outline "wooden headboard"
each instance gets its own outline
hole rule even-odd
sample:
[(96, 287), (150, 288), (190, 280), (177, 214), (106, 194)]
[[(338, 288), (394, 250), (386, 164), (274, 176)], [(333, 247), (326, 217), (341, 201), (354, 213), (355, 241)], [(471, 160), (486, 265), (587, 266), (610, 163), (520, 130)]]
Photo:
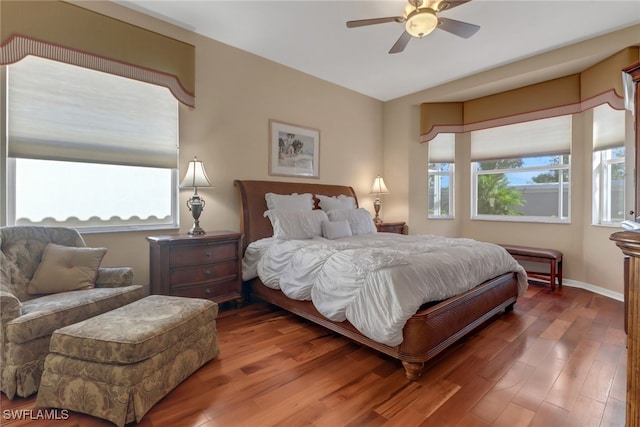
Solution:
[[(263, 216), (267, 208), (265, 194), (271, 192), (276, 194), (309, 193), (316, 195), (336, 196), (343, 195), (354, 197), (357, 205), (357, 195), (351, 186), (329, 185), (313, 183), (301, 183), (253, 180), (235, 180), (234, 184), (238, 190), (240, 203), (240, 230), (244, 235), (243, 244), (245, 248), (251, 242), (273, 235), (273, 230), (269, 219)], [(314, 196), (316, 209), (318, 201)]]

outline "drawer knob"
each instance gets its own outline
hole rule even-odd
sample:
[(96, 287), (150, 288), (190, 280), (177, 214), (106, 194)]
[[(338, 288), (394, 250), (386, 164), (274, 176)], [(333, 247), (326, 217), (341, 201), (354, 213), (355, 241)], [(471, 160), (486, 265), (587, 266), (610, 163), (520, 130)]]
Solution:
[(207, 296), (211, 295), (211, 293), (212, 293), (210, 288), (206, 288), (204, 292)]
[(211, 251), (207, 251), (203, 254), (207, 257), (211, 257), (212, 256), (212, 252)]
[(204, 275), (209, 276), (211, 275), (211, 271), (208, 269), (203, 271)]

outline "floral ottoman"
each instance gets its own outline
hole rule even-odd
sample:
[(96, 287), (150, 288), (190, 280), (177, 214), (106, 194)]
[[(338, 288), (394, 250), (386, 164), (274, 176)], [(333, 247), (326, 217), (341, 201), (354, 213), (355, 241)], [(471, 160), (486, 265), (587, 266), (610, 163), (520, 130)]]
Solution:
[(106, 419), (120, 426), (133, 421), (139, 422), (149, 409), (180, 383), (204, 364), (218, 355), (216, 324), (218, 305), (210, 300), (157, 295), (152, 295), (114, 310), (57, 330), (53, 333), (36, 401), (36, 406), (68, 409)]

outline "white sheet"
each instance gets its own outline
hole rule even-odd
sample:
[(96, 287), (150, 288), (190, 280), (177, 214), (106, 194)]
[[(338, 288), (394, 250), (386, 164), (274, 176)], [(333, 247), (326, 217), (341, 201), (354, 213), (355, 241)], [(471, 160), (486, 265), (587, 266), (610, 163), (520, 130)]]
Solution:
[[(407, 320), (426, 302), (444, 300), (474, 287), (478, 284), (504, 273), (518, 272), (519, 292), (523, 293), (528, 286), (524, 269), (500, 246), (468, 239), (456, 239), (437, 236), (415, 235), (408, 236), (390, 233), (374, 233), (333, 240), (318, 238), (303, 240), (276, 240), (255, 242), (261, 254), (255, 266), (255, 272), (267, 286), (281, 290), (291, 298), (303, 300), (311, 299), (317, 310), (331, 320), (340, 321), (347, 319), (363, 334), (376, 341), (390, 345), (397, 345), (402, 342), (402, 329)], [(242, 263), (249, 273), (252, 267), (247, 261)], [(242, 273), (246, 281), (251, 277)]]

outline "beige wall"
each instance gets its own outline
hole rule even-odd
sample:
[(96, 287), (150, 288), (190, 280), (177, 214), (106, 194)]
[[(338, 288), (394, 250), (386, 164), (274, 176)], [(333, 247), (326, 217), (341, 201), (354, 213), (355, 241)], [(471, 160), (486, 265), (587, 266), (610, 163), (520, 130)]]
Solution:
[(572, 217), (571, 224), (512, 223), (474, 220), (470, 219), (469, 135), (458, 135), (456, 141), (455, 208), (456, 216), (455, 220), (428, 220), (426, 186), (427, 145), (419, 143), (419, 105), (424, 102), (439, 102), (462, 101), (578, 72), (628, 46), (639, 44), (639, 25), (537, 56), (387, 102), (383, 107), (384, 150), (385, 160), (384, 175), (391, 192), (384, 200), (387, 212), (392, 212), (395, 219), (408, 221), (411, 233), (436, 234), (467, 237), (499, 243), (509, 243), (558, 249), (564, 252), (565, 277), (583, 284), (595, 286), (620, 295), (623, 289), (622, 254), (613, 242), (609, 241), (609, 235), (620, 229), (591, 225), (591, 205), (592, 201), (591, 182), (590, 123), (581, 115), (574, 116), (574, 145), (572, 149)]
[[(233, 183), (234, 179), (261, 179), (309, 181), (304, 178), (272, 177), (268, 175), (269, 118), (320, 129), (319, 183), (348, 184), (353, 186), (363, 207), (373, 211), (370, 189), (374, 178), (382, 169), (382, 102), (310, 76), (229, 46), (125, 9), (114, 4), (76, 2), (81, 5), (196, 45), (196, 108), (192, 110), (180, 105), (180, 180), (185, 171), (186, 164), (195, 155), (205, 163), (207, 173), (215, 188), (198, 190), (207, 203), (199, 222), (205, 230), (239, 230), (239, 204)], [(135, 282), (146, 285), (149, 277), (147, 236), (164, 233), (135, 233), (84, 234), (87, 244), (108, 247), (105, 265), (132, 265), (135, 270)], [(181, 232), (192, 226), (192, 216), (185, 206), (191, 191), (180, 191)]]

